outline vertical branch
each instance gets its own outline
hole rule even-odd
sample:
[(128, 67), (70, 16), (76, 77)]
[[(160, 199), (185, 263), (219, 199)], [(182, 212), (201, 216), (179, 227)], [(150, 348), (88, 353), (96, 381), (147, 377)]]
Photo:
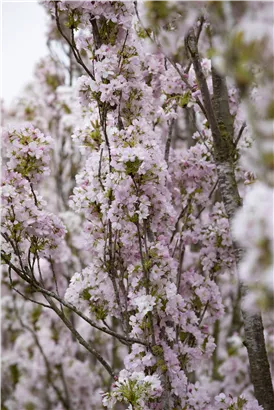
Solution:
[[(146, 266), (145, 259), (143, 253), (142, 244), (142, 240), (140, 228), (139, 221), (137, 220), (136, 224), (138, 236), (139, 248), (141, 260), (142, 265), (145, 276), (145, 285), (146, 293), (148, 296), (149, 292), (149, 272)], [(150, 310), (148, 313), (149, 324), (151, 329), (152, 338), (152, 342), (155, 346), (156, 342), (154, 330), (153, 320), (152, 313)]]
[(165, 160), (168, 164), (170, 149), (172, 137), (172, 134), (175, 121), (175, 119), (173, 118), (170, 123), (168, 129), (168, 137), (166, 142), (165, 151)]
[[(145, 278), (145, 283), (146, 295), (150, 294), (149, 293), (149, 281), (150, 283), (149, 274), (149, 268), (145, 265), (148, 260), (147, 246), (146, 241), (146, 237), (147, 233), (145, 232), (144, 233), (145, 238), (144, 241), (145, 246), (146, 258), (144, 257), (142, 241), (142, 237), (140, 228), (139, 217), (138, 217), (136, 222), (135, 224), (137, 229), (139, 248), (140, 255), (141, 261), (142, 266)], [(156, 342), (154, 328), (152, 313), (151, 310), (148, 314), (149, 325), (151, 329), (152, 341), (152, 342), (155, 346)], [(136, 191), (137, 196), (139, 197), (139, 190), (135, 180), (133, 176), (132, 177), (132, 178)], [(145, 230), (146, 231), (146, 227)]]
[(72, 51), (70, 47), (69, 49), (68, 55), (69, 61), (69, 86), (72, 86), (73, 80), (73, 66), (72, 55)]
[(96, 50), (100, 48), (102, 44), (99, 31), (97, 24), (96, 17), (91, 14), (90, 13), (90, 18), (89, 20), (92, 26), (92, 30), (95, 46)]

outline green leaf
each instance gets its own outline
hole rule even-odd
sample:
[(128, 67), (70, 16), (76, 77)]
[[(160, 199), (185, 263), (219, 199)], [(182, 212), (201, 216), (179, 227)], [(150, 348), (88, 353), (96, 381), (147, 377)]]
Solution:
[(134, 176), (138, 171), (140, 167), (143, 162), (143, 160), (138, 159), (140, 158), (135, 158), (135, 160), (133, 161), (129, 161), (125, 162), (125, 170), (127, 175)]
[(188, 90), (181, 98), (180, 96), (179, 102), (179, 106), (183, 108), (186, 108), (190, 100), (191, 96), (191, 92)]

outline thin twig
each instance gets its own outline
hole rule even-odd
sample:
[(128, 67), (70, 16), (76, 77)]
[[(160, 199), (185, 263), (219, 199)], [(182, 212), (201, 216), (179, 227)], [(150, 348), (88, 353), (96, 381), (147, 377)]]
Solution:
[(203, 136), (201, 131), (197, 129), (197, 131), (199, 134), (201, 139), (208, 151), (213, 157), (214, 155), (214, 154), (207, 144), (205, 138)]
[[(57, 295), (60, 297), (58, 285), (57, 279), (55, 271), (53, 262), (51, 257), (49, 258), (51, 269), (53, 274), (55, 285)], [(60, 304), (60, 308), (63, 312), (63, 307), (61, 303)]]
[(170, 244), (171, 244), (173, 240), (175, 235), (178, 231), (179, 224), (180, 220), (185, 214), (187, 212), (191, 202), (191, 199), (188, 199), (186, 206), (183, 208), (178, 217), (176, 222), (175, 227), (170, 240)]
[(98, 177), (101, 187), (103, 190), (104, 192), (105, 188), (102, 182), (101, 175), (102, 160), (103, 154), (103, 148), (101, 148), (100, 153), (99, 165), (98, 172)]
[(170, 150), (172, 135), (174, 124), (175, 123), (175, 119), (173, 118), (170, 123), (168, 129), (168, 137), (166, 142), (165, 151), (165, 160), (168, 164)]
[[(205, 22), (205, 20), (204, 16), (201, 16), (200, 20), (199, 18), (200, 24), (197, 31), (197, 43), (198, 43), (202, 30), (204, 22)], [(192, 63), (191, 61), (190, 61), (187, 67), (187, 68), (183, 71), (187, 74), (189, 71), (191, 67)]]
[(243, 132), (247, 125), (246, 122), (244, 122), (241, 127), (239, 131), (238, 135), (234, 143), (235, 148), (236, 148), (241, 137), (243, 133)]
[[(208, 197), (210, 199), (212, 196), (214, 192), (218, 185), (219, 181), (219, 180), (218, 178), (212, 189)], [(203, 207), (199, 212), (197, 216), (195, 217), (198, 218), (199, 218), (201, 214), (205, 209), (207, 207)]]

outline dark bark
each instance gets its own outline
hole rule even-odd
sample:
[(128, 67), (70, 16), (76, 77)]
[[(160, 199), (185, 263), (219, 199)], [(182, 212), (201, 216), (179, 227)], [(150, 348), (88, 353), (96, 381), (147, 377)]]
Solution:
[(170, 149), (171, 145), (173, 129), (175, 121), (175, 119), (172, 119), (170, 122), (168, 130), (168, 137), (166, 142), (165, 151), (165, 160), (168, 164), (169, 158)]
[[(212, 68), (213, 91), (213, 98), (212, 100), (208, 89), (206, 79), (203, 73), (200, 61), (194, 30), (191, 30), (188, 35), (186, 43), (189, 51), (201, 92), (204, 106), (207, 115), (207, 119), (212, 132), (214, 147), (214, 154), (219, 181), (219, 188), (221, 192), (225, 209), (230, 223), (236, 211), (241, 205), (241, 199), (239, 194), (235, 175), (234, 164), (236, 149), (233, 139), (233, 121), (229, 111), (228, 96), (225, 78), (218, 74), (214, 67)], [(260, 312), (248, 312), (243, 303), (241, 309), (243, 318), (247, 351), (249, 359), (251, 379), (254, 387), (255, 396), (259, 403), (266, 410), (274, 410), (274, 395), (270, 372), (270, 368), (267, 355), (263, 331), (263, 324)], [(234, 242), (234, 247), (237, 266), (242, 256), (242, 251), (238, 244)], [(242, 301), (245, 296), (246, 292), (242, 285), (241, 290)]]
[(196, 124), (195, 113), (193, 107), (191, 107), (185, 109), (185, 117), (187, 133), (187, 144), (188, 148), (195, 145), (197, 140), (193, 139), (193, 135), (196, 131), (196, 127), (195, 122)]
[(245, 332), (245, 344), (248, 352), (250, 367), (251, 380), (254, 387), (254, 392), (259, 404), (263, 406), (264, 410), (274, 410), (274, 400), (273, 389), (270, 371), (270, 368), (267, 355), (263, 330), (264, 330), (263, 325), (262, 318), (260, 313), (251, 313), (242, 308), (242, 312)]

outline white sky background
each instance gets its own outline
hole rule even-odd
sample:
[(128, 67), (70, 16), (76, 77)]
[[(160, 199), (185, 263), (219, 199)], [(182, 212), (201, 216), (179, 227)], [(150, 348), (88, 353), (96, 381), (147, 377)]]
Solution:
[(4, 100), (5, 106), (9, 105), (14, 98), (18, 96), (26, 84), (32, 81), (34, 67), (40, 58), (48, 54), (46, 43), (46, 27), (47, 17), (43, 7), (36, 2), (16, 1), (18, 2), (6, 1), (2, 1), (2, 91), (1, 96)]

